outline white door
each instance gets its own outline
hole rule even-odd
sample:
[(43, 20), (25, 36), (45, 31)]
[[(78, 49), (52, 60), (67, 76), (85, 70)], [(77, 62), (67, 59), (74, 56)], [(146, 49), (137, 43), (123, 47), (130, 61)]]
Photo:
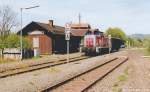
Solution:
[(39, 55), (39, 37), (34, 37), (33, 39), (33, 43), (34, 53), (34, 57), (40, 56)]

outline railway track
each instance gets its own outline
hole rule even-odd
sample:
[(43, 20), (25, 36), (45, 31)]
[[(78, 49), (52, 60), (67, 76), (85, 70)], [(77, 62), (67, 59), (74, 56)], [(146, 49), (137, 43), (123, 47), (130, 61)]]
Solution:
[[(128, 57), (120, 57), (118, 58), (112, 59), (105, 63), (91, 69), (83, 73), (73, 77), (73, 78), (67, 80), (63, 82), (53, 86), (46, 89), (42, 90), (42, 92), (85, 92), (95, 84), (99, 81), (101, 80), (110, 73), (121, 65), (128, 60)], [(89, 79), (90, 77), (90, 81)]]
[(3, 78), (15, 75), (24, 73), (33, 71), (46, 68), (48, 67), (57, 66), (55, 65), (60, 65), (68, 63), (77, 61), (89, 58), (90, 57), (85, 56), (81, 56), (79, 57), (74, 57), (69, 59), (69, 62), (66, 62), (66, 59), (62, 59), (58, 61), (47, 62), (39, 64), (33, 65), (31, 65), (27, 67), (23, 67), (12, 69), (7, 70), (2, 72), (0, 72), (0, 78)]

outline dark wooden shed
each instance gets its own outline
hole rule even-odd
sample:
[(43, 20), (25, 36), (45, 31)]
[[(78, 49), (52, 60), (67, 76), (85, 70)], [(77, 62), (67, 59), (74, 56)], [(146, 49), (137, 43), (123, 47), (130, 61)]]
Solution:
[[(33, 49), (38, 49), (40, 55), (56, 53), (64, 53), (66, 52), (66, 48), (65, 33), (65, 28), (60, 26), (55, 25), (53, 24), (53, 20), (49, 20), (49, 23), (45, 24), (47, 23), (33, 22), (30, 23), (22, 29), (23, 36), (27, 36), (29, 39), (32, 45), (32, 49), (35, 50)], [(73, 52), (78, 51), (79, 47), (80, 47), (81, 39), (84, 36), (84, 32), (85, 34), (87, 30), (82, 31), (80, 30), (72, 29), (71, 34), (70, 47), (70, 51)], [(20, 34), (20, 30), (19, 32), (16, 34)]]

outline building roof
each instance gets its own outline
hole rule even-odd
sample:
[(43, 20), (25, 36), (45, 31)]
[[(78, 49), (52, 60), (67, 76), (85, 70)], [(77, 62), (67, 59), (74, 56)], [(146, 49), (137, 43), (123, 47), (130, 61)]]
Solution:
[(72, 32), (71, 30), (72, 35), (77, 36), (84, 36), (87, 31), (91, 29), (91, 26), (87, 23), (80, 23), (76, 24), (71, 24), (71, 28)]
[(49, 24), (37, 22), (35, 22), (35, 23), (44, 28), (48, 31), (53, 33), (56, 34), (64, 34), (65, 28), (60, 26), (54, 25), (51, 27), (50, 28)]
[(75, 36), (84, 36), (88, 30), (86, 29), (71, 29), (71, 34)]
[(79, 28), (80, 29), (85, 28), (83, 29), (87, 28), (91, 28), (91, 26), (87, 23), (79, 23), (81, 24), (77, 23), (79, 24), (71, 24), (71, 28), (75, 29), (73, 28), (78, 29)]
[[(47, 31), (52, 33), (53, 34), (61, 35), (65, 35), (65, 27), (55, 25), (54, 26), (52, 22), (52, 26), (48, 23), (43, 23), (31, 21), (33, 22), (30, 23), (22, 29), (23, 33), (27, 34), (30, 30), (31, 32), (30, 28), (34, 29), (35, 31), (36, 29), (35, 25), (36, 26), (37, 26)], [(84, 36), (84, 35), (88, 30), (90, 27), (90, 25), (88, 24), (72, 24), (71, 27), (71, 35), (74, 36)], [(17, 33), (20, 34), (20, 31)]]

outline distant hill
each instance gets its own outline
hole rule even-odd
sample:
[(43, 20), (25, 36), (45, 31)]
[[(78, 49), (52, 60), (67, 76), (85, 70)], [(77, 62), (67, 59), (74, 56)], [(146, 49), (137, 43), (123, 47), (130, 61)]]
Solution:
[(129, 37), (139, 39), (150, 38), (150, 34), (131, 34), (133, 35), (129, 35)]

